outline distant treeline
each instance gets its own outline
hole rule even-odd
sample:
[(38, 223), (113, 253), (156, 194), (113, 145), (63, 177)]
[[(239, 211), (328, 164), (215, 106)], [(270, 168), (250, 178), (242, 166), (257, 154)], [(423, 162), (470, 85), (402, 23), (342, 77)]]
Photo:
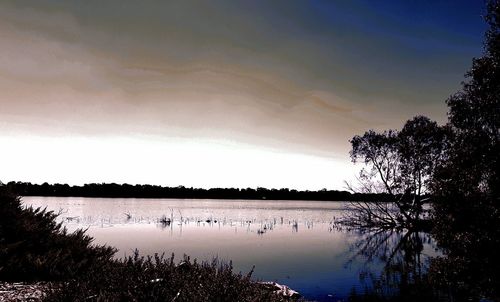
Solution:
[(386, 196), (382, 194), (364, 194), (358, 193), (352, 194), (346, 191), (328, 190), (325, 189), (317, 191), (302, 191), (286, 189), (246, 188), (247, 189), (231, 188), (217, 188), (205, 189), (180, 186), (176, 187), (166, 187), (154, 185), (138, 185), (107, 183), (96, 183), (86, 184), (82, 186), (71, 186), (67, 184), (34, 184), (27, 182), (10, 182), (6, 184), (12, 191), (22, 196), (44, 196), (73, 197), (110, 197), (133, 198), (174, 198), (197, 199), (258, 199), (281, 200), (307, 200), (330, 201), (371, 201), (384, 199)]

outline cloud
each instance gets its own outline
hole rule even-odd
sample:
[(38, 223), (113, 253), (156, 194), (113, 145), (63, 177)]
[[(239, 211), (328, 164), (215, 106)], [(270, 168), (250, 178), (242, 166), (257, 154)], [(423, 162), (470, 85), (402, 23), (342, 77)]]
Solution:
[(389, 16), (380, 14), (359, 3), (323, 7), (321, 1), (308, 6), (299, 2), (269, 3), (256, 1), (249, 3), (186, 1), (177, 2), (87, 1), (41, 1), (8, 1), (0, 4), (0, 34), (3, 42), (0, 49), (1, 129), (3, 133), (18, 131), (40, 135), (87, 135), (91, 136), (144, 135), (221, 139), (310, 154), (346, 154), (350, 137), (369, 128), (394, 128), (415, 114), (423, 113), (442, 120), (446, 109), (443, 99), (455, 89), (449, 83), (455, 81), (457, 86), (463, 71), (455, 72), (466, 56), (461, 50), (429, 53), (436, 41), (464, 42), (456, 33), (448, 40), (445, 31), (435, 31), (429, 41), (415, 26)]
[[(348, 101), (337, 104), (339, 99), (334, 94), (309, 90), (299, 83), (282, 78), (274, 72), (216, 59), (193, 59), (188, 62), (180, 62), (164, 57), (150, 57), (124, 58), (122, 54), (104, 51), (94, 45), (82, 43), (95, 33), (84, 26), (69, 13), (8, 9), (3, 11), (0, 33), (6, 46), (1, 49), (0, 70), (2, 95), (0, 99), (2, 106), (3, 132), (23, 131), (27, 133), (41, 135), (155, 135), (162, 137), (193, 137), (229, 140), (266, 147), (315, 154), (334, 154), (340, 144), (345, 144), (353, 129), (366, 127), (370, 124), (356, 116), (356, 112)], [(345, 151), (345, 146), (339, 149)]]

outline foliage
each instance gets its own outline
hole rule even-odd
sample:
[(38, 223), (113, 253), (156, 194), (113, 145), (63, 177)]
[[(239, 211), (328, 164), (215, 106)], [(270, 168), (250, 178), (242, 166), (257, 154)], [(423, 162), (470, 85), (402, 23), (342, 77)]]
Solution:
[(462, 84), (462, 89), (450, 97), (447, 101), (449, 108), (449, 125), (454, 133), (454, 139), (446, 161), (443, 161), (439, 169), (439, 173), (435, 178), (433, 191), (437, 194), (448, 197), (454, 195), (466, 198), (476, 196), (480, 196), (498, 204), (499, 173), (500, 169), (498, 159), (500, 152), (499, 144), (500, 132), (500, 34), (499, 1), (490, 1), (488, 5), (489, 10), (486, 19), (490, 27), (486, 34), (485, 51), (484, 56), (473, 60), (472, 67), (466, 74), (466, 79)]
[(186, 301), (290, 301), (283, 297), (279, 296), (258, 283), (250, 279), (251, 273), (245, 275), (233, 273), (231, 263), (224, 263), (214, 259), (211, 263), (192, 261), (185, 256), (183, 261), (176, 265), (172, 257), (168, 258), (157, 255), (153, 257), (139, 257), (137, 251), (135, 255), (122, 261), (111, 262), (101, 267), (93, 269), (83, 277), (65, 284), (47, 297), (47, 301)]
[(40, 185), (27, 182), (10, 182), (6, 185), (13, 191), (22, 196), (69, 196), (92, 197), (116, 197), (125, 198), (129, 197), (138, 198), (179, 198), (222, 199), (257, 199), (280, 200), (334, 200), (338, 201), (355, 200), (372, 200), (377, 198), (376, 194), (352, 194), (346, 191), (328, 190), (308, 191), (310, 190), (301, 191), (285, 188), (277, 189), (255, 188), (212, 188), (208, 189), (196, 188), (189, 188), (181, 186), (175, 187), (166, 187), (155, 185), (138, 185), (107, 183), (96, 183), (86, 184), (82, 186), (63, 184), (52, 184), (44, 183)]
[(495, 253), (500, 247), (500, 209), (499, 191), (500, 185), (499, 173), (500, 103), (500, 0), (488, 1), (488, 11), (486, 18), (489, 28), (486, 34), (485, 49), (482, 57), (473, 60), (472, 67), (467, 73), (461, 89), (447, 100), (449, 108), (449, 125), (454, 135), (446, 160), (441, 162), (432, 181), (432, 191), (438, 200), (433, 206), (433, 215), (436, 222), (433, 233), (446, 256), (434, 260), (431, 271), (435, 282), (450, 286), (459, 296), (472, 298), (485, 297), (500, 301), (500, 261)]
[(20, 198), (7, 191), (5, 186), (0, 183), (0, 280), (61, 280), (77, 276), (91, 267), (99, 266), (114, 255), (115, 250), (109, 247), (92, 245), (92, 238), (86, 235), (84, 231), (80, 230), (69, 234), (63, 226), (55, 221), (57, 214), (43, 209), (36, 209), (21, 206)]
[(353, 162), (361, 162), (366, 165), (361, 171), (359, 179), (360, 187), (351, 189), (366, 192), (386, 193), (386, 198), (369, 203), (353, 203), (354, 217), (349, 217), (349, 221), (361, 227), (406, 228), (416, 228), (421, 221), (424, 211), (423, 207), (428, 193), (429, 183), (438, 162), (443, 158), (446, 144), (449, 138), (448, 128), (439, 126), (434, 122), (423, 116), (418, 116), (406, 122), (401, 131), (389, 130), (379, 133), (372, 130), (368, 131), (362, 136), (356, 136), (351, 140), (352, 148), (350, 154)]

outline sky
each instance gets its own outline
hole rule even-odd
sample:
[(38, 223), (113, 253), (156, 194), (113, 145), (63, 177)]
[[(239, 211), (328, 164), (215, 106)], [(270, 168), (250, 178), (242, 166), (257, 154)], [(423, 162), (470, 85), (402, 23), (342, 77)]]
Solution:
[(85, 1), (5, 0), (0, 3), (0, 182), (20, 181), (79, 184), (107, 182), (196, 187), (253, 187), (311, 189), (344, 189), (344, 181), (351, 181), (358, 169), (349, 159), (349, 139), (369, 129), (399, 129), (405, 121), (421, 113), (443, 124), (446, 120), (446, 99), (458, 90), (472, 59), (482, 54), (484, 4), (481, 0), (458, 1), (372, 1), (368, 0), (304, 1), (228, 1), (89, 0)]

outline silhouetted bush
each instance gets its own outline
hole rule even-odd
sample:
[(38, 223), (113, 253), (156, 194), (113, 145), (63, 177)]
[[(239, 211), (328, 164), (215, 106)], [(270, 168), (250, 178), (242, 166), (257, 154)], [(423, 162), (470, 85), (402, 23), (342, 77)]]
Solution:
[(86, 235), (82, 229), (69, 234), (61, 224), (56, 222), (57, 214), (43, 209), (22, 206), (19, 198), (8, 191), (6, 187), (0, 183), (0, 280), (62, 280), (75, 277), (93, 267), (98, 266), (112, 258), (116, 250), (111, 247), (92, 245), (92, 238)]

